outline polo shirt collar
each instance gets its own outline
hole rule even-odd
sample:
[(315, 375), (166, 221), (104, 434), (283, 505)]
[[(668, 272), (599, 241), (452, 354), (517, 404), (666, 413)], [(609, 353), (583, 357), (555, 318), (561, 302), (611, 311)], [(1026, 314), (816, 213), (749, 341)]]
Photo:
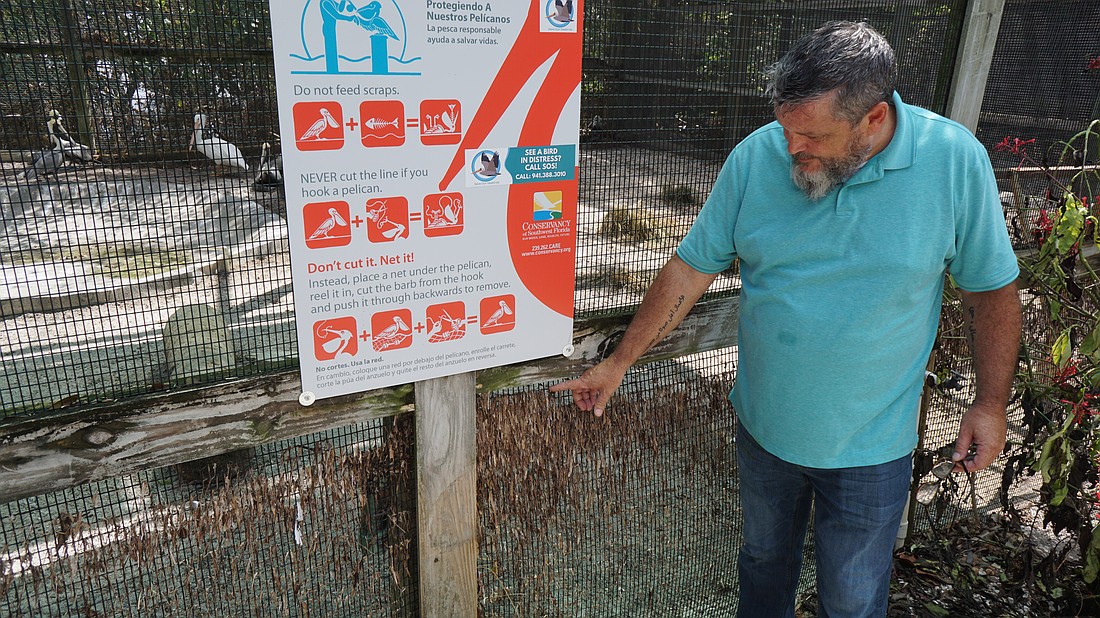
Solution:
[(897, 119), (895, 130), (890, 143), (880, 154), (883, 169), (903, 169), (913, 164), (915, 154), (914, 150), (916, 142), (913, 133), (913, 123), (911, 119), (912, 112), (907, 104), (903, 102), (899, 94), (895, 91), (892, 98)]
[(903, 102), (899, 94), (895, 91), (892, 98), (894, 108), (896, 112), (896, 126), (891, 140), (885, 149), (873, 157), (848, 181), (848, 185), (870, 182), (882, 178), (885, 170), (903, 169), (912, 165), (914, 160), (914, 150), (916, 142), (913, 135), (913, 123), (911, 119), (912, 112), (907, 104)]

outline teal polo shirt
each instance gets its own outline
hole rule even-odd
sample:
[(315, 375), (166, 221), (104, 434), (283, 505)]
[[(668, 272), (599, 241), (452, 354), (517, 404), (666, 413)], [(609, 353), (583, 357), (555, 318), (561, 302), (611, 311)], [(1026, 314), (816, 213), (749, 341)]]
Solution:
[(849, 180), (819, 201), (809, 201), (790, 179), (790, 160), (780, 124), (773, 122), (748, 135), (728, 156), (708, 199), (676, 253), (691, 267), (703, 273), (719, 273), (739, 259), (741, 279), (736, 382), (729, 396), (740, 422), (765, 449), (788, 462), (819, 469), (881, 464), (910, 454), (917, 442), (917, 417), (925, 367), (937, 332), (945, 274), (949, 272), (960, 287), (974, 292), (998, 289), (1013, 282), (1019, 274), (987, 152), (968, 130), (951, 120), (907, 104), (894, 94), (897, 123), (892, 141)]

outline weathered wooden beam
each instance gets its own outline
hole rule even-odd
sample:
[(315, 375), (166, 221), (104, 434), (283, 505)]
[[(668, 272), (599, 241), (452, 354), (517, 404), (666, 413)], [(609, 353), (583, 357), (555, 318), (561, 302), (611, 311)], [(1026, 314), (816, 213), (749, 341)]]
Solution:
[[(87, 481), (112, 477), (143, 469), (166, 466), (413, 410), (413, 385), (407, 385), (321, 400), (306, 408), (297, 403), (301, 385), (297, 370), (268, 376), (75, 411), (0, 420), (0, 502), (61, 489)], [(574, 352), (568, 357), (554, 357), (477, 372), (477, 389), (484, 391), (556, 381), (575, 376), (607, 355), (621, 337), (632, 315), (578, 321), (574, 329)], [(737, 296), (699, 303), (677, 329), (639, 361), (643, 363), (728, 347), (736, 343)]]
[(416, 383), (417, 502), (420, 593), (420, 614), (425, 618), (477, 615), (477, 539), (479, 528), (477, 513), (476, 434), (476, 415), (474, 373), (465, 373)]
[(300, 378), (296, 372), (180, 392), (133, 402), (29, 418), (12, 418), (0, 423), (0, 502), (61, 489), (80, 483), (188, 461), (351, 424), (412, 409), (412, 385), (408, 385), (322, 400), (307, 407), (299, 404)]
[[(607, 356), (618, 342), (633, 316), (625, 315), (589, 320), (577, 323), (574, 329), (573, 353), (567, 357), (558, 356), (484, 370), (477, 373), (478, 391), (489, 392), (506, 388), (558, 381), (575, 377)], [(728, 347), (736, 345), (739, 297), (731, 296), (698, 304), (675, 331), (652, 348), (638, 363), (645, 363)]]
[(1036, 166), (1021, 167), (999, 168), (994, 169), (995, 175), (999, 180), (1008, 179), (1016, 176), (1023, 175), (1042, 176), (1053, 175), (1058, 178), (1066, 178), (1078, 172), (1096, 172), (1100, 171), (1100, 165), (1092, 164), (1087, 165), (1059, 166), (1040, 167)]

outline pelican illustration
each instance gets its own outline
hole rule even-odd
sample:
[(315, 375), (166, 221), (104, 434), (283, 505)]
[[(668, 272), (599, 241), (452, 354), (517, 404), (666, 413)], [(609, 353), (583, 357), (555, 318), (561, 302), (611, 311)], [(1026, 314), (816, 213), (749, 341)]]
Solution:
[(404, 237), (407, 227), (388, 218), (386, 206), (384, 201), (378, 201), (372, 204), (368, 204), (366, 215), (368, 219), (372, 221), (384, 237), (391, 240), (398, 237)]
[(312, 124), (298, 139), (298, 141), (306, 141), (320, 138), (320, 134), (327, 128), (339, 128), (340, 124), (335, 119), (327, 109), (322, 107), (319, 110), (321, 117)]
[(428, 216), (429, 220), (428, 225), (429, 228), (446, 227), (458, 225), (462, 210), (462, 203), (460, 199), (455, 199), (448, 195), (443, 195), (438, 202), (439, 209), (429, 209)]
[(443, 320), (434, 321), (429, 317), (427, 318), (428, 324), (427, 334), (429, 342), (435, 342), (437, 337), (442, 330)]
[(400, 316), (396, 315), (392, 317), (394, 323), (375, 336), (375, 339), (391, 339), (396, 337), (401, 334), (411, 332), (410, 328)]
[(377, 1), (372, 1), (357, 9), (353, 3), (348, 0), (341, 0), (337, 3), (333, 0), (322, 0), (321, 4), (322, 10), (326, 10), (339, 19), (352, 22), (369, 32), (374, 32), (397, 40), (398, 38), (395, 33), (385, 20), (380, 16), (381, 4)]
[(205, 133), (207, 126), (207, 116), (202, 113), (195, 113), (193, 129), (189, 150), (193, 147), (206, 157), (212, 160), (218, 165), (238, 168), (244, 171), (249, 171), (249, 167), (240, 151), (235, 145), (212, 134)]
[(397, 37), (394, 31), (380, 15), (381, 5), (378, 1), (372, 1), (357, 11), (353, 21), (363, 28), (369, 31), (373, 31), (396, 40)]
[(491, 158), (487, 152), (482, 152), (480, 159), (481, 166), (475, 173), (482, 176), (491, 177), (499, 176), (500, 157), (498, 152), (493, 152)]
[(555, 21), (562, 23), (568, 23), (572, 21), (573, 1), (571, 0), (565, 0), (565, 3), (560, 0), (555, 0), (554, 7), (554, 12), (549, 17)]
[(308, 240), (312, 240), (325, 239), (329, 238), (329, 232), (338, 225), (345, 228), (348, 224), (346, 221), (335, 208), (331, 207), (328, 210), (329, 217), (322, 222), (309, 237)]
[(343, 353), (350, 344), (353, 335), (350, 331), (343, 329), (336, 329), (325, 323), (321, 323), (321, 325), (316, 331), (317, 338), (324, 340), (321, 346), (325, 352), (331, 354), (335, 357)]
[(277, 190), (283, 183), (282, 155), (273, 155), (271, 143), (263, 142), (261, 155), (253, 185), (254, 190), (262, 192), (269, 192)]
[(513, 311), (504, 300), (499, 300), (499, 309), (496, 310), (482, 326), (486, 327), (498, 325), (504, 317), (513, 315)]

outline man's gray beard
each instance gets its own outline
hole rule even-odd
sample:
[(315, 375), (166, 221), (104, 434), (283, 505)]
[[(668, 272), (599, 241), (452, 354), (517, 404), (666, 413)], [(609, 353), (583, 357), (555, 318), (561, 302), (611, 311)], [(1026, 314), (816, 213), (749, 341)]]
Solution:
[(849, 146), (849, 151), (847, 155), (841, 158), (818, 158), (822, 168), (816, 172), (804, 172), (792, 158), (791, 169), (791, 178), (798, 188), (812, 201), (817, 201), (830, 193), (835, 187), (839, 186), (848, 180), (864, 165), (871, 150), (871, 146), (862, 147), (854, 140)]

